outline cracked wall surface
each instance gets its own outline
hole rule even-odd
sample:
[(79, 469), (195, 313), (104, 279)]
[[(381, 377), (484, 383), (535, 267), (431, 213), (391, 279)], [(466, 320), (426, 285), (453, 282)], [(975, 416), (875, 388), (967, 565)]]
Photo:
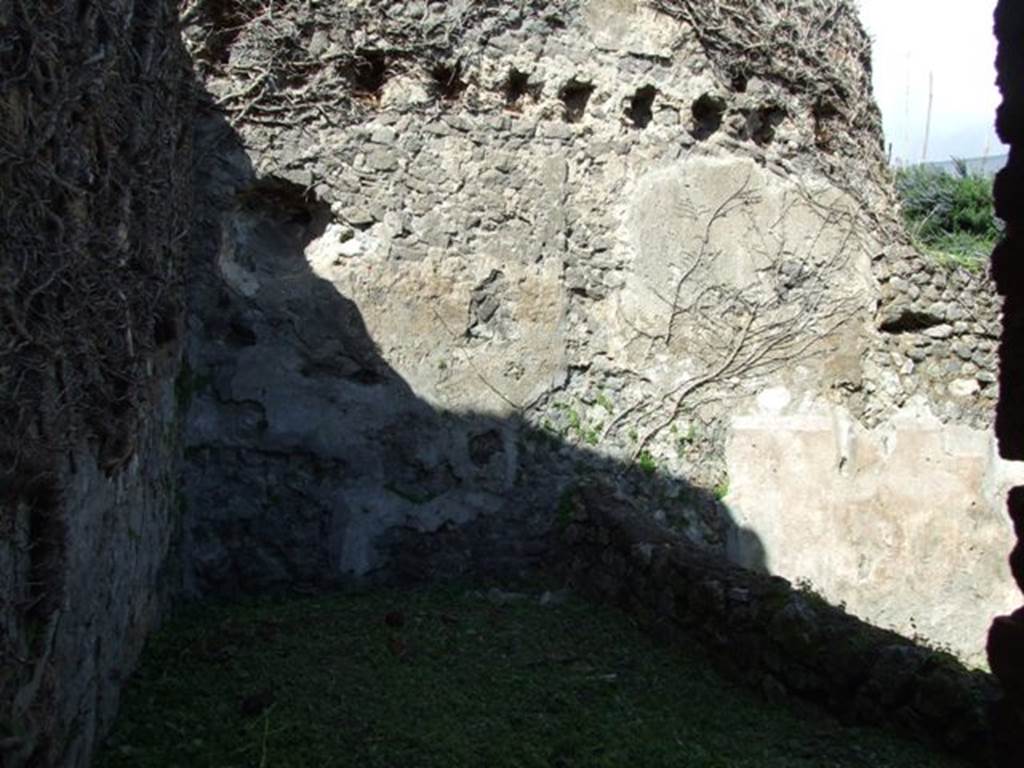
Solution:
[[(1008, 582), (997, 561), (1010, 527), (991, 511), (1006, 469), (990, 455), (996, 313), (986, 278), (930, 264), (908, 247), (890, 216), (877, 110), (870, 98), (867, 39), (844, 3), (826, 28), (772, 27), (774, 4), (759, 4), (741, 18), (724, 5), (679, 0), (389, 4), (311, 0), (293, 5), (187, 0), (177, 8), (205, 101), (192, 133), (192, 85), (169, 3), (115, 1), (0, 5), (0, 64), (15, 75), (0, 101), (4, 229), (0, 383), (16, 396), (0, 402), (0, 652), (0, 747), (3, 764), (83, 765), (115, 714), (119, 688), (172, 591), (209, 594), (382, 580), (521, 574), (556, 559), (570, 491), (601, 478), (700, 551), (805, 580), (873, 621), (923, 633), (970, 658), (977, 617), (1000, 607)], [(992, 630), (989, 656), (1009, 695), (996, 723), (1013, 766), (1020, 716), (1018, 633), (1013, 615)], [(1000, 436), (1005, 457), (1020, 458), (1013, 442), (1013, 301), (1008, 301)], [(997, 277), (1012, 296), (1013, 160), (999, 196), (1011, 233)], [(185, 244), (191, 252), (186, 358), (182, 367)], [(1004, 136), (1015, 131), (1012, 76), (1004, 74)], [(934, 553), (953, 551), (964, 565), (942, 574)], [(944, 610), (971, 602), (950, 635)], [(1010, 11), (1002, 12), (1003, 38), (1018, 34)], [(935, 494), (915, 492), (933, 477)]]

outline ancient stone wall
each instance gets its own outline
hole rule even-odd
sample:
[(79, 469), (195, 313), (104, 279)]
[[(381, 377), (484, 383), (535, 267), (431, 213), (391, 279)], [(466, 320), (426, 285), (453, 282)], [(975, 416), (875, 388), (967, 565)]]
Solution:
[(158, 621), (168, 583), (175, 581), (169, 555), (178, 525), (175, 495), (178, 447), (174, 382), (182, 346), (184, 244), (190, 209), (191, 80), (176, 28), (173, 3), (162, 0), (57, 0), (42, 2), (0, 2), (0, 406), (0, 764), (83, 767), (116, 713), (121, 682), (131, 671), (146, 636)]
[(564, 534), (574, 587), (632, 613), (644, 627), (672, 642), (698, 641), (716, 656), (724, 669), (770, 696), (792, 696), (812, 700), (847, 721), (890, 726), (960, 754), (979, 765), (988, 765), (987, 707), (996, 694), (989, 676), (964, 669), (950, 656), (915, 645), (905, 638), (861, 622), (810, 591), (794, 589), (786, 580), (737, 568), (693, 548), (682, 537), (655, 523), (626, 499), (599, 485), (574, 495)]
[(908, 248), (893, 247), (880, 254), (872, 270), (880, 285), (880, 300), (876, 324), (881, 336), (869, 351), (872, 384), (865, 393), (865, 422), (873, 426), (878, 417), (917, 399), (927, 400), (935, 414), (945, 421), (991, 432), (997, 390), (995, 353), (999, 330), (999, 313), (993, 284), (984, 270), (976, 273), (957, 266), (939, 263)]
[[(822, 475), (863, 514), (827, 543), (830, 552), (867, 557), (867, 570), (888, 575), (921, 564), (916, 551), (996, 551), (1009, 526), (991, 511), (1005, 468), (989, 457), (984, 429), (991, 404), (993, 313), (981, 278), (928, 265), (909, 250), (888, 214), (892, 201), (868, 81), (867, 41), (849, 5), (840, 2), (827, 24), (779, 25), (782, 3), (720, 4), (695, 0), (439, 3), (184, 1), (179, 9), (161, 0), (0, 2), (0, 218), (5, 236), (0, 267), (0, 752), (4, 764), (83, 765), (116, 709), (118, 689), (160, 613), (166, 588), (200, 594), (378, 579), (520, 573), (561, 552), (556, 541), (572, 489), (603, 478), (700, 551), (673, 550), (684, 565), (773, 598), (780, 583), (720, 565), (717, 555), (800, 577), (800, 539), (826, 505), (808, 493), (759, 520), (751, 503), (792, 483), (766, 439), (784, 438), (791, 472)], [(890, 712), (969, 745), (978, 733), (972, 702), (931, 693), (959, 689), (935, 658), (897, 642), (892, 654), (914, 670), (896, 698), (870, 680), (854, 679), (865, 712)], [(989, 655), (1011, 698), (1001, 712), (1004, 733), (1019, 733), (1019, 631), (1011, 617), (993, 629)], [(938, 627), (948, 594), (1006, 593), (997, 568), (982, 557), (964, 582), (924, 578), (913, 593), (936, 595), (928, 626)], [(1004, 456), (1024, 458), (1014, 446), (1014, 303), (1008, 302), (1001, 423)], [(773, 628), (713, 587), (709, 611), (774, 648)], [(823, 662), (813, 671), (766, 661), (776, 685), (834, 699)], [(177, 10), (205, 95), (195, 134), (196, 215), (190, 212), (193, 113), (186, 59), (175, 36)], [(934, 471), (956, 493), (899, 496), (915, 513), (876, 509), (875, 501)], [(1013, 292), (1014, 162), (999, 183), (1011, 236), (996, 274), (1004, 294)], [(906, 629), (906, 615), (870, 615), (879, 594), (824, 585), (830, 599), (858, 602), (867, 617)], [(191, 252), (186, 366), (180, 369), (186, 244)], [(176, 489), (179, 417), (186, 409), (183, 490)], [(1004, 136), (1015, 136), (1012, 79), (1005, 79)], [(950, 523), (941, 537), (920, 521), (941, 504)], [(792, 462), (796, 433), (808, 435), (806, 464)], [(729, 453), (757, 431), (754, 454)], [(800, 619), (808, 601), (787, 599), (788, 612)], [(825, 628), (853, 626), (826, 609)], [(179, 527), (186, 572), (176, 574)], [(868, 542), (873, 520), (888, 532)], [(1018, 35), (1007, 10), (1002, 34)]]
[[(711, 2), (604, 0), (487, 5), (471, 3), (317, 3), (265, 13), (260, 4), (193, 2), (185, 8), (186, 38), (214, 108), (204, 130), (205, 225), (196, 238), (190, 369), (195, 388), (189, 420), (186, 482), (196, 591), (260, 588), (293, 582), (468, 568), (467, 563), (501, 563), (501, 571), (528, 568), (549, 546), (557, 498), (598, 471), (609, 475), (700, 546), (796, 577), (822, 581), (820, 570), (804, 569), (802, 537), (824, 513), (816, 495), (785, 492), (791, 476), (816, 481), (862, 511), (852, 525), (835, 524), (830, 547), (852, 558), (859, 594), (841, 577), (821, 589), (891, 627), (922, 632), (977, 659), (989, 614), (1004, 607), (1011, 586), (994, 553), (951, 582), (940, 568), (918, 586), (971, 606), (971, 619), (951, 633), (941, 601), (922, 606), (916, 590), (889, 597), (891, 574), (917, 565), (923, 541), (914, 522), (933, 514), (935, 499), (904, 493), (937, 464), (958, 490), (946, 504), (951, 531), (927, 546), (990, 551), (1010, 530), (995, 504), (1010, 472), (991, 450), (992, 358), (997, 318), (982, 276), (929, 263), (911, 250), (895, 221), (868, 78), (867, 40), (849, 5), (813, 34), (778, 25), (780, 8), (759, 2), (742, 15)], [(788, 454), (811, 421), (830, 448), (802, 464)], [(911, 514), (874, 508), (895, 489)], [(773, 56), (743, 41), (772, 34)], [(879, 518), (893, 535), (863, 536)], [(903, 463), (881, 461), (899, 439)], [(749, 440), (752, 425), (776, 441)], [(398, 567), (420, 548), (425, 560)]]
[[(1024, 134), (1024, 16), (1019, 3), (1000, 0), (995, 15), (995, 29), (999, 44), (997, 60), (998, 82), (1003, 98), (997, 117), (996, 126), (1001, 139), (1010, 146), (1009, 163), (997, 178), (995, 192), (997, 213), (1006, 223), (1006, 235), (993, 254), (993, 273), (999, 292), (1003, 297), (1003, 327), (999, 352), (999, 400), (996, 423), (1000, 454), (1009, 459), (1024, 460), (1024, 231), (1024, 159), (1021, 154)], [(1019, 607), (1011, 613), (996, 618), (988, 637), (988, 655), (990, 666), (1003, 687), (1005, 698), (994, 711), (993, 726), (997, 765), (1001, 768), (1020, 765), (1024, 759), (1024, 608)], [(1017, 585), (1024, 591), (1024, 494), (1019, 486), (1008, 495), (1006, 508), (1013, 522), (1017, 539), (1009, 558), (1009, 566)]]

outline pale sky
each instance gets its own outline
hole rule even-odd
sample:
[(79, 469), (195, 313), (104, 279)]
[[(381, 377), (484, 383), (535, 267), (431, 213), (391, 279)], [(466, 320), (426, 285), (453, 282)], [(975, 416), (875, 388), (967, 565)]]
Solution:
[(996, 46), (992, 31), (992, 17), (996, 0), (855, 0), (860, 5), (862, 20), (873, 40), (873, 73), (875, 97), (882, 111), (887, 145), (893, 143), (892, 161), (918, 162), (922, 159), (928, 99), (930, 72), (934, 83), (932, 115), (927, 161), (947, 160), (952, 156), (965, 158), (1004, 154), (1007, 150), (998, 140), (992, 126), (1000, 98), (995, 83), (994, 63)]

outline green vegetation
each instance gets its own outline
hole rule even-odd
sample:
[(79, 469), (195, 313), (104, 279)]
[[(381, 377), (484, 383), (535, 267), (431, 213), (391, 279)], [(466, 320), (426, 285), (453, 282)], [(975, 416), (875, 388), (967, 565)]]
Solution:
[(637, 458), (638, 465), (643, 472), (649, 476), (653, 475), (657, 469), (657, 465), (656, 461), (650, 452), (645, 450), (640, 452)]
[[(585, 423), (579, 410), (573, 405), (556, 401), (552, 406), (560, 415), (559, 421), (562, 426), (556, 431), (553, 426), (550, 430), (562, 439), (576, 439), (592, 447), (598, 445), (600, 441), (603, 422), (599, 420)], [(545, 420), (543, 428), (547, 428), (550, 422)]]
[(610, 398), (602, 391), (596, 396), (595, 403), (610, 414), (614, 414), (614, 406)]
[(674, 438), (676, 454), (679, 459), (685, 458), (687, 452), (696, 442), (699, 436), (697, 424), (692, 422), (688, 425), (685, 433), (681, 434), (678, 428), (674, 423), (671, 428), (671, 432)]
[(981, 271), (987, 261), (1002, 230), (1001, 222), (994, 216), (992, 179), (971, 174), (962, 162), (957, 162), (957, 174), (949, 174), (933, 167), (919, 166), (897, 171), (896, 186), (901, 198), (904, 220), (917, 247), (943, 264)]
[(567, 422), (566, 432), (580, 432), (582, 423), (580, 413), (573, 406), (563, 403), (555, 403), (554, 407), (562, 412)]
[(96, 763), (99, 768), (133, 768), (266, 766), (275, 768), (335, 766), (432, 768), (538, 766), (708, 766), (748, 768), (955, 766), (959, 764), (880, 731), (849, 728), (793, 702), (769, 702), (716, 676), (709, 661), (694, 646), (673, 650), (653, 643), (620, 614), (575, 600), (542, 606), (536, 596), (492, 601), (483, 595), (451, 588), (249, 602), (230, 606), (207, 604), (190, 608), (148, 643), (141, 668), (127, 687), (120, 720)]

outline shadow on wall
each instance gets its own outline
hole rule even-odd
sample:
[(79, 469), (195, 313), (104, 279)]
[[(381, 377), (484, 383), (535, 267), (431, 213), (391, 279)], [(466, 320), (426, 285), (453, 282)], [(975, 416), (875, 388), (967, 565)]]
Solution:
[[(639, 462), (629, 465), (530, 424), (526, 417), (440, 411), (415, 393), (369, 336), (359, 308), (313, 270), (307, 251), (332, 224), (329, 208), (290, 181), (258, 177), (229, 125), (210, 116), (198, 124), (200, 216), (194, 231), (188, 363), (177, 388), (186, 411), (184, 472), (186, 590), (193, 595), (316, 589), (360, 584), (513, 579), (553, 567), (581, 591), (629, 609), (643, 626), (666, 639), (698, 637), (726, 672), (769, 695), (798, 696), (856, 723), (886, 724), (983, 765), (987, 758), (985, 710), (994, 695), (988, 676), (967, 670), (952, 658), (870, 625), (779, 578), (751, 573), (767, 567), (758, 535), (737, 525), (729, 509), (713, 492)], [(740, 559), (751, 571), (730, 565), (726, 558)]]
[(187, 405), (185, 482), (187, 589), (194, 594), (255, 591), (287, 586), (319, 587), (359, 580), (398, 582), (457, 577), (510, 578), (558, 561), (557, 535), (566, 521), (569, 491), (599, 479), (635, 499), (695, 543), (717, 554), (740, 553), (747, 566), (764, 570), (763, 550), (755, 534), (739, 528), (716, 494), (641, 463), (633, 466), (566, 442), (557, 432), (532, 426), (522, 417), (439, 411), (420, 398), (391, 367), (368, 334), (357, 306), (312, 270), (304, 250), (331, 225), (330, 208), (289, 180), (258, 178), (231, 127), (220, 117), (206, 116), (197, 126), (198, 216), (193, 253), (188, 365), (178, 383), (179, 398)]

